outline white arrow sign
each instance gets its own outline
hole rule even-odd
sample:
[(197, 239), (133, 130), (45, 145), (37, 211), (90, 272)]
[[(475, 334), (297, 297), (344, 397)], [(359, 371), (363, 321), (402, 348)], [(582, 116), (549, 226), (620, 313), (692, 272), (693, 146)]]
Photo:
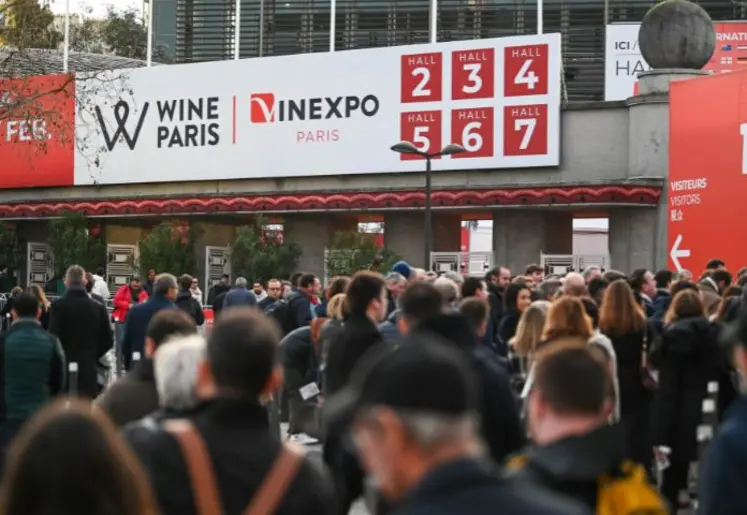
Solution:
[(670, 252), (670, 257), (676, 268), (678, 272), (681, 272), (683, 269), (679, 261), (680, 258), (685, 258), (690, 257), (692, 251), (679, 248), (681, 244), (683, 239), (683, 235), (678, 235), (675, 240)]

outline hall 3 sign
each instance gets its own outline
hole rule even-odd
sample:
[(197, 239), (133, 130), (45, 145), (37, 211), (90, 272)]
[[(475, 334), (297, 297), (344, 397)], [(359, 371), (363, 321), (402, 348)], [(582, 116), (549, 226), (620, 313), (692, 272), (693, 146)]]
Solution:
[(425, 152), (435, 152), (448, 143), (462, 144), (468, 152), (440, 159), (437, 170), (464, 170), (555, 166), (559, 165), (561, 69), (560, 38), (557, 34), (540, 35), (252, 59), (145, 68), (111, 72), (110, 82), (120, 78), (126, 92), (122, 97), (87, 95), (87, 102), (77, 108), (76, 139), (87, 143), (76, 150), (75, 184), (111, 184), (415, 172), (424, 170), (417, 156), (398, 155), (388, 149), (399, 140), (408, 140)]
[(689, 269), (697, 275), (713, 257), (723, 259), (729, 268), (735, 270), (747, 264), (747, 255), (743, 241), (734, 231), (734, 224), (729, 222), (741, 220), (747, 183), (747, 70), (671, 83), (670, 96), (670, 136), (668, 202), (669, 211), (668, 224), (669, 256), (672, 266), (678, 269)]

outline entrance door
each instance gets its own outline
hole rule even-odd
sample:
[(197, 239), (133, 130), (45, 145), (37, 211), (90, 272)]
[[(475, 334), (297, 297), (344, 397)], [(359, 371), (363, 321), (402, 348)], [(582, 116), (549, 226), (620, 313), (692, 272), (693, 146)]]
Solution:
[(107, 244), (107, 260), (106, 279), (112, 298), (121, 286), (127, 283), (136, 272), (137, 245), (129, 245)]
[(35, 242), (28, 242), (27, 247), (27, 271), (28, 285), (37, 284), (43, 288), (46, 283), (51, 280), (54, 274), (53, 263), (53, 257), (51, 249), (49, 245), (45, 243)]
[(205, 257), (205, 271), (204, 292), (205, 294), (216, 284), (220, 282), (222, 275), (226, 274), (230, 274), (230, 262), (228, 258), (229, 247), (207, 246)]

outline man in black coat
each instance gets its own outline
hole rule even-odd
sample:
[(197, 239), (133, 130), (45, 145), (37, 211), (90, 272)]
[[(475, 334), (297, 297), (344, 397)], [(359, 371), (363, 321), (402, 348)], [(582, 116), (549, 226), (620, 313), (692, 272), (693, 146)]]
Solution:
[(178, 308), (187, 313), (194, 321), (197, 326), (201, 326), (205, 323), (204, 313), (201, 305), (192, 295), (190, 289), (193, 279), (191, 275), (185, 274), (179, 278), (179, 283), (180, 289), (174, 302)]
[(479, 345), (477, 336), (466, 318), (459, 313), (443, 314), (441, 299), (435, 287), (428, 283), (419, 283), (410, 286), (405, 292), (401, 300), (402, 312), (400, 323), (402, 332), (417, 335), (437, 335), (444, 344), (457, 348), (466, 355), (476, 375), (481, 393), (481, 434), (489, 448), (489, 453), (496, 463), (500, 463), (511, 454), (521, 449), (527, 441), (520, 422), (516, 400), (513, 394), (508, 373), (483, 346)]
[(77, 363), (78, 371), (78, 394), (83, 397), (94, 398), (98, 391), (97, 368), (98, 360), (112, 348), (113, 342), (112, 328), (106, 308), (90, 298), (85, 288), (85, 270), (76, 264), (67, 269), (65, 277), (66, 293), (51, 305), (49, 331), (59, 338), (69, 364)]

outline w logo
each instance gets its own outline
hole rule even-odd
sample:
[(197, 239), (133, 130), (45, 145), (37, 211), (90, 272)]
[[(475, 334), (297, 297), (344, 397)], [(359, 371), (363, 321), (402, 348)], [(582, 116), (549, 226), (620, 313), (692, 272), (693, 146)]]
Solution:
[(127, 124), (130, 114), (130, 106), (126, 101), (120, 100), (114, 107), (114, 116), (116, 124), (116, 129), (111, 136), (99, 106), (95, 106), (95, 111), (98, 122), (105, 140), (105, 144), (109, 151), (113, 150), (120, 137), (124, 139), (130, 150), (134, 150), (137, 141), (149, 108), (149, 102), (145, 102), (142, 111), (132, 134), (128, 131)]

